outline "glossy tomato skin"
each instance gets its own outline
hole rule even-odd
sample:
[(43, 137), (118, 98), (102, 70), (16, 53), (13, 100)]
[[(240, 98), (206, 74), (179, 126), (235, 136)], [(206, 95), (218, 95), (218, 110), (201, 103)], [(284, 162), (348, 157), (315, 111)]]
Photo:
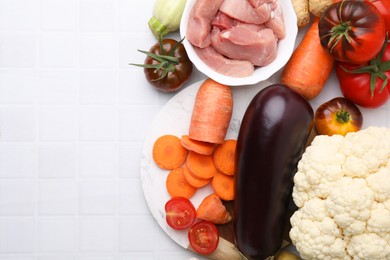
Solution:
[[(319, 21), (319, 33), (322, 45), (329, 50), (336, 60), (356, 64), (361, 64), (370, 60), (377, 55), (381, 48), (386, 36), (386, 28), (383, 18), (374, 5), (368, 2), (356, 0), (347, 0), (331, 4), (324, 12)], [(335, 36), (336, 34), (340, 37)]]
[(219, 241), (219, 236), (217, 227), (213, 223), (209, 221), (204, 221), (204, 220), (194, 224), (188, 231), (188, 238), (191, 246), (198, 254), (206, 255), (210, 254), (215, 251), (218, 245)]
[[(165, 77), (161, 78), (163, 71), (160, 69), (157, 70), (153, 68), (144, 68), (144, 72), (147, 80), (154, 88), (160, 91), (169, 93), (174, 92), (182, 88), (184, 84), (188, 81), (193, 69), (193, 65), (188, 56), (183, 44), (180, 43), (174, 52), (172, 56), (177, 57), (179, 61), (178, 64), (173, 64), (174, 68), (174, 72), (168, 72)], [(149, 52), (158, 55), (168, 55), (174, 47), (177, 41), (173, 39), (162, 39), (163, 52), (160, 47), (160, 43), (158, 42), (150, 48)], [(159, 61), (149, 56), (147, 56), (143, 64), (150, 65), (154, 65), (160, 63)]]
[(372, 3), (377, 9), (382, 16), (383, 18), (388, 32), (390, 32), (390, 1), (388, 0), (365, 0), (368, 2)]
[(318, 134), (323, 135), (332, 135), (337, 134), (345, 136), (348, 132), (355, 132), (361, 129), (363, 122), (363, 118), (362, 114), (360, 110), (354, 103), (347, 99), (342, 97), (336, 97), (320, 105), (317, 109), (315, 113), (315, 126)]
[(171, 227), (176, 230), (183, 230), (187, 229), (191, 227), (195, 221), (196, 217), (196, 210), (195, 208), (189, 199), (182, 197), (174, 197), (169, 200), (165, 203), (166, 220), (167, 224)]
[[(383, 83), (382, 79), (378, 77), (375, 84), (375, 88), (373, 93), (371, 93), (370, 84), (371, 75), (367, 73), (356, 74), (349, 72), (365, 66), (369, 66), (369, 62), (361, 65), (354, 65), (340, 62), (336, 62), (335, 69), (343, 96), (358, 105), (363, 107), (372, 108), (376, 108), (383, 105), (390, 97), (390, 83), (387, 83), (386, 87), (381, 91)], [(382, 61), (390, 61), (390, 44), (388, 44), (385, 49), (383, 54)], [(383, 72), (387, 78), (390, 79), (390, 71)]]

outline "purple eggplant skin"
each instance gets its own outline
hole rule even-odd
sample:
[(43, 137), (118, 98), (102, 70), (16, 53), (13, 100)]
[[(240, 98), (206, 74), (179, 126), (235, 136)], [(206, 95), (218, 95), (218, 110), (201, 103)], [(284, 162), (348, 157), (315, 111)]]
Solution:
[(313, 110), (309, 102), (296, 92), (281, 84), (275, 84), (266, 87), (254, 96), (243, 116), (237, 140), (234, 211), (234, 231), (235, 241), (240, 251), (250, 259), (257, 259), (262, 260), (275, 255), (282, 245), (286, 224), (288, 220), (288, 210), (292, 192), (293, 182), (293, 176), (296, 171), (298, 163), (304, 151), (306, 142), (313, 126)]

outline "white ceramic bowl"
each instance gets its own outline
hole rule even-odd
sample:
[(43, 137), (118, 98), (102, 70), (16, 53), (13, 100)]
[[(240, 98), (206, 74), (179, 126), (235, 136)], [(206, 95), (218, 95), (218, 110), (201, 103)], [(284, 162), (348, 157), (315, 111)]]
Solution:
[[(262, 67), (256, 67), (253, 74), (251, 76), (238, 78), (239, 77), (230, 77), (216, 72), (204, 63), (195, 52), (191, 43), (185, 39), (184, 39), (183, 43), (190, 59), (199, 71), (203, 73), (208, 77), (222, 84), (231, 86), (252, 85), (265, 80), (270, 77), (284, 66), (290, 57), (294, 49), (296, 39), (298, 31), (297, 22), (297, 18), (292, 5), (291, 1), (282, 0), (278, 0), (282, 8), (286, 30), (286, 37), (278, 42), (278, 53), (276, 59), (269, 65)], [(196, 0), (187, 0), (187, 2), (182, 17), (180, 27), (180, 33), (181, 37), (185, 37), (190, 12)]]

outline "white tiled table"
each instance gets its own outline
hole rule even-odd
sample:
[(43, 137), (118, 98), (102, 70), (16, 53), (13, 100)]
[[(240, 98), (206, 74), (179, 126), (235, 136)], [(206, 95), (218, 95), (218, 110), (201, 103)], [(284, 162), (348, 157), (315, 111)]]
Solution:
[[(140, 154), (146, 131), (157, 112), (173, 95), (163, 94), (152, 89), (145, 80), (142, 69), (129, 66), (130, 62), (142, 63), (145, 56), (136, 49), (149, 49), (155, 41), (146, 24), (152, 13), (153, 0), (140, 1), (128, 0), (0, 0), (0, 260), (77, 260), (180, 259), (186, 259), (192, 256), (163, 233), (152, 217), (146, 204), (140, 182)], [(204, 77), (195, 71), (190, 83)]]
[[(142, 63), (145, 56), (135, 50), (140, 49), (147, 50), (155, 41), (147, 26), (147, 22), (151, 15), (154, 0), (137, 1), (133, 0), (0, 0), (0, 260), (105, 260), (156, 259), (163, 260), (188, 259), (194, 256), (165, 235), (153, 218), (146, 204), (140, 181), (140, 156), (144, 138), (150, 124), (159, 110), (173, 95), (155, 91), (148, 85), (140, 68), (128, 66), (129, 62)], [(365, 125), (390, 125), (389, 101), (386, 106), (374, 111), (364, 110), (366, 117)], [(316, 106), (339, 93), (337, 86), (329, 86), (327, 91), (312, 103)], [(189, 84), (205, 77), (195, 70)]]

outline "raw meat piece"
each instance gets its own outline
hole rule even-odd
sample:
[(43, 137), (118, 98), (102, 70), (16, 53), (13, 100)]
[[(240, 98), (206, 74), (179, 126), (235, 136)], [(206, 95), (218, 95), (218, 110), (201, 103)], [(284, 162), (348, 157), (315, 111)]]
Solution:
[(233, 18), (239, 20), (243, 22), (257, 24), (262, 24), (266, 22), (270, 17), (271, 10), (270, 5), (266, 3), (259, 6), (255, 8), (246, 0), (224, 0), (220, 7), (220, 11), (224, 12), (224, 13)]
[(194, 47), (195, 52), (196, 52), (202, 61), (212, 69), (217, 72), (226, 76), (235, 77), (244, 77), (252, 75), (254, 71), (254, 66), (250, 62), (246, 61), (232, 60), (227, 58), (220, 54), (213, 48), (213, 47), (209, 46), (205, 48), (200, 48)]
[(269, 64), (276, 58), (277, 52), (277, 40), (272, 30), (268, 28), (256, 32), (243, 27), (233, 27), (229, 29), (221, 31), (218, 28), (214, 27), (211, 33), (212, 46), (214, 47), (217, 52), (231, 59), (238, 60), (246, 60), (257, 66), (264, 66)]
[(189, 19), (187, 26), (186, 36), (187, 40), (195, 46), (203, 48), (210, 45), (211, 41), (210, 42), (211, 21), (216, 15), (221, 5), (224, 0), (197, 0), (192, 9), (190, 14)]
[(284, 22), (282, 9), (279, 4), (280, 3), (276, 2), (275, 7), (271, 12), (271, 17), (265, 24), (267, 27), (273, 30), (278, 39), (284, 39), (286, 35), (285, 28), (285, 24)]
[(234, 19), (224, 13), (219, 11), (212, 21), (211, 20), (211, 25), (219, 28), (222, 30), (230, 28), (236, 25), (237, 24), (237, 20)]

